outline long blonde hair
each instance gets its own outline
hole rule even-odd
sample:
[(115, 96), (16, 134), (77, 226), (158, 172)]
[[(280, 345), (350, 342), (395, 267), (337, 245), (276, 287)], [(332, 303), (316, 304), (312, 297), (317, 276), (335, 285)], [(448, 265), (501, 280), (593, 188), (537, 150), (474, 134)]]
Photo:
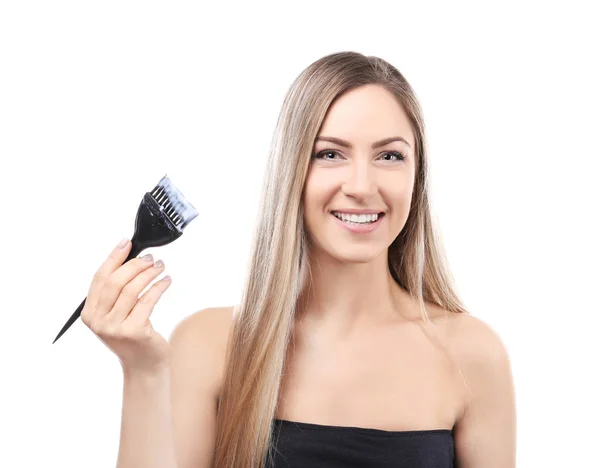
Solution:
[(301, 291), (310, 275), (306, 234), (303, 222), (302, 194), (315, 139), (330, 105), (339, 94), (365, 84), (379, 84), (394, 94), (411, 121), (416, 143), (415, 151), (416, 167), (414, 190), (410, 211), (405, 226), (389, 248), (388, 255), (389, 270), (394, 280), (418, 302), (423, 319), (429, 323), (424, 301), (438, 305), (451, 312), (468, 313), (455, 292), (443, 248), (432, 222), (428, 197), (428, 170), (424, 123), (420, 105), (411, 86), (397, 69), (382, 59), (353, 52), (341, 52), (328, 55), (309, 65), (296, 79), (286, 94), (272, 141), (241, 302), (236, 308), (229, 341), (223, 385), (219, 400), (214, 468), (263, 468), (273, 445), (272, 432), (286, 355)]

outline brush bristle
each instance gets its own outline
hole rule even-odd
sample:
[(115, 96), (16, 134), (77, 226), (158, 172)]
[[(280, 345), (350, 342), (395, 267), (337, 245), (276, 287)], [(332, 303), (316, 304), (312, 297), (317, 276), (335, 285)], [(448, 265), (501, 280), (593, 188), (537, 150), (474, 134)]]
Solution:
[(150, 193), (153, 198), (165, 212), (176, 228), (181, 231), (199, 214), (192, 204), (188, 202), (181, 192), (176, 188), (166, 175), (165, 175), (154, 188)]

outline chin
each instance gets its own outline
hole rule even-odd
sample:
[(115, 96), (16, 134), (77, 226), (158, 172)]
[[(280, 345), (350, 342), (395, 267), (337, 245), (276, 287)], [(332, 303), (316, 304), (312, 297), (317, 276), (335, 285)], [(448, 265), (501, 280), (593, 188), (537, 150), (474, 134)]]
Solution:
[(349, 246), (346, 248), (338, 248), (328, 251), (329, 255), (330, 255), (339, 261), (347, 263), (354, 263), (365, 264), (376, 260), (382, 253), (380, 250), (376, 250), (371, 247), (362, 248), (354, 246)]

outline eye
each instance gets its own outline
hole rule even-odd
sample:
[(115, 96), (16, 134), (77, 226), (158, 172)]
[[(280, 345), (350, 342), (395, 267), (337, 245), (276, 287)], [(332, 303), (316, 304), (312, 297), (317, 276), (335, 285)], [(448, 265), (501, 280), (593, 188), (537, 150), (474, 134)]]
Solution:
[[(325, 158), (322, 156), (329, 155), (339, 155), (338, 151), (331, 149), (327, 149), (319, 152), (313, 155), (313, 159), (322, 159), (335, 160), (332, 158)], [(390, 155), (396, 158), (397, 161), (404, 161), (405, 157), (402, 153), (394, 151), (388, 151), (381, 154), (386, 155)], [(391, 161), (388, 158), (386, 161)]]
[(391, 152), (386, 152), (382, 154), (387, 155), (391, 155), (397, 158), (395, 159), (402, 162), (405, 158), (405, 156), (399, 152), (393, 151), (389, 151)]
[(337, 151), (333, 150), (324, 150), (322, 151), (317, 153), (313, 155), (313, 158), (316, 159), (333, 159), (331, 158), (323, 158), (324, 155), (339, 155), (339, 153)]

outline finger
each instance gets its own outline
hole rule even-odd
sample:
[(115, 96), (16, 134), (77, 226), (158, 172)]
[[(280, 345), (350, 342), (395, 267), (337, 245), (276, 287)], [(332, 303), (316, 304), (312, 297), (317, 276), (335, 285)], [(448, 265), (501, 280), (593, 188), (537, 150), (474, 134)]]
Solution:
[(123, 322), (132, 310), (139, 298), (141, 292), (166, 268), (160, 260), (151, 267), (144, 270), (123, 287), (111, 311), (106, 315), (106, 319), (119, 323)]
[(122, 247), (120, 247), (121, 244), (117, 245), (111, 252), (109, 256), (95, 273), (88, 291), (86, 302), (95, 303), (105, 281), (116, 269), (120, 267), (127, 257), (131, 249), (132, 245), (129, 239), (126, 239), (126, 244)]
[(95, 273), (88, 291), (84, 308), (80, 314), (83, 322), (89, 325), (92, 321), (93, 316), (95, 315), (98, 301), (100, 295), (106, 279), (125, 261), (131, 250), (132, 244), (129, 239), (123, 239), (113, 250), (105, 261)]
[(166, 276), (155, 283), (141, 296), (132, 310), (126, 319), (124, 323), (129, 323), (133, 326), (141, 327), (147, 322), (156, 304), (166, 289), (170, 286), (172, 282), (170, 276)]
[(130, 281), (143, 271), (153, 266), (153, 260), (152, 255), (148, 254), (143, 257), (137, 257), (132, 259), (120, 267), (105, 279), (101, 294), (99, 295), (95, 313), (96, 316), (105, 316), (111, 311), (123, 289)]

